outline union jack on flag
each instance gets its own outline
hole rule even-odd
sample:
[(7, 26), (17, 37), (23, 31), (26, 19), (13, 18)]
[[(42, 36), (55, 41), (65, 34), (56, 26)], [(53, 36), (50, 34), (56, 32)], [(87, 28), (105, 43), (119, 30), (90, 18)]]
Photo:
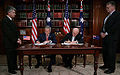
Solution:
[(48, 8), (47, 19), (47, 25), (51, 27), (51, 23), (50, 14), (50, 6), (49, 2), (51, 1), (48, 0)]
[(82, 1), (84, 0), (81, 0), (81, 4), (80, 11), (79, 24), (81, 26), (81, 30), (80, 33), (82, 37), (82, 41), (84, 37), (83, 38), (84, 26), (83, 21), (84, 23), (83, 14), (83, 8)]
[(66, 34), (70, 32), (70, 24), (68, 14), (68, 0), (66, 2), (65, 14), (64, 21), (64, 26), (63, 27), (65, 35)]
[(93, 39), (99, 40), (101, 38), (97, 35), (93, 35)]
[(37, 39), (37, 21), (36, 12), (35, 5), (35, 1), (33, 0), (33, 14), (32, 19), (33, 17), (32, 22), (32, 43), (35, 44), (35, 42)]

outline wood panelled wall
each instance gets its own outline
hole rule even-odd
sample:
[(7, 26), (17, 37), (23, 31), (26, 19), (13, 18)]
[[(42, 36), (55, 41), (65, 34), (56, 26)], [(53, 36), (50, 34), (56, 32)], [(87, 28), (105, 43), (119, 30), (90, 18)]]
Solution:
[(2, 20), (4, 14), (3, 10), (4, 12), (3, 6), (4, 8), (4, 1), (1, 0), (0, 3), (0, 53), (4, 53), (2, 42), (2, 38), (1, 25), (1, 18)]
[[(101, 28), (103, 23), (104, 18), (106, 17), (108, 13), (106, 12), (105, 5), (107, 1), (111, 1), (109, 0), (94, 0), (92, 1), (93, 7), (92, 5), (93, 11), (90, 11), (94, 14), (92, 14), (93, 18), (92, 16), (93, 20), (92, 18), (91, 23), (93, 23), (92, 28), (90, 31), (92, 32), (91, 35), (99, 35), (100, 33)], [(7, 5), (14, 5), (12, 1), (15, 1), (13, 0), (0, 0), (0, 22), (1, 20), (5, 15), (4, 10), (5, 9)], [(0, 24), (0, 53), (4, 53), (4, 51), (2, 43), (2, 39), (1, 26), (1, 22)], [(113, 0), (116, 1), (117, 5), (117, 10), (119, 10), (120, 12), (120, 8), (119, 4), (120, 6), (120, 1), (118, 0)], [(92, 42), (96, 43), (97, 45), (101, 45), (102, 41), (101, 43), (101, 39), (100, 41), (96, 40)]]

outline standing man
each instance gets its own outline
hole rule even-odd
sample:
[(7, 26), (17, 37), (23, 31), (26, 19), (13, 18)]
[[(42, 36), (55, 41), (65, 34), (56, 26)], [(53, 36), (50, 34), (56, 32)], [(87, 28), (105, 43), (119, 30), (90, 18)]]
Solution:
[(17, 51), (16, 50), (18, 43), (21, 44), (21, 40), (18, 38), (19, 34), (18, 34), (16, 26), (14, 22), (13, 23), (13, 19), (15, 16), (16, 15), (15, 12), (16, 9), (14, 7), (10, 6), (9, 5), (6, 9), (6, 11), (7, 15), (2, 19), (2, 25), (3, 39), (3, 44), (6, 51), (7, 58), (8, 70), (9, 73), (16, 74), (16, 71), (14, 71), (18, 69), (17, 64)]
[[(83, 43), (82, 37), (79, 32), (79, 29), (77, 28), (73, 28), (72, 32), (68, 33), (61, 41), (61, 43), (68, 43), (72, 44), (79, 43)], [(69, 54), (67, 55), (62, 55), (63, 61), (65, 65), (63, 66), (70, 68), (71, 70), (72, 66), (72, 60), (74, 56), (73, 54)]]
[[(54, 33), (51, 33), (51, 27), (47, 26), (45, 28), (45, 32), (39, 35), (38, 40), (35, 42), (39, 44), (39, 43), (43, 43), (48, 44), (52, 42), (53, 43), (57, 43), (57, 41)], [(48, 66), (48, 72), (52, 72), (52, 65), (56, 63), (56, 59), (55, 56), (57, 55), (50, 55), (50, 62)], [(36, 55), (37, 63), (35, 66), (35, 68), (39, 68), (40, 64), (41, 64), (40, 59), (41, 59), (41, 55)]]
[[(106, 71), (103, 72), (107, 74), (114, 73), (115, 69), (116, 52), (118, 42), (119, 38), (120, 30), (120, 14), (117, 10), (116, 12), (116, 5), (114, 1), (111, 1), (106, 4), (106, 9), (109, 14), (105, 19), (104, 22), (101, 33), (101, 37), (103, 38), (103, 59), (104, 65), (99, 67), (101, 69)], [(108, 70), (105, 70), (106, 69)]]

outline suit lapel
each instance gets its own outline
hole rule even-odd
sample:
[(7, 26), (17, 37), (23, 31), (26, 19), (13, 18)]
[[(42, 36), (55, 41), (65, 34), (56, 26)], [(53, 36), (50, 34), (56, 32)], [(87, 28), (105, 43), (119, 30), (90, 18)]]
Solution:
[(112, 19), (113, 19), (114, 14), (115, 16), (116, 11), (114, 11), (109, 17), (107, 20), (108, 22)]
[(113, 21), (113, 17), (116, 12), (115, 10), (109, 17), (106, 21), (105, 26), (105, 28), (109, 29), (107, 28), (111, 27), (112, 24), (110, 23)]
[(15, 32), (16, 32), (17, 28), (14, 22), (11, 20), (6, 16), (7, 21), (9, 24), (8, 25), (11, 30)]
[(48, 37), (48, 39), (51, 39), (51, 32)]
[(71, 36), (69, 38), (70, 41), (72, 41), (72, 33)]

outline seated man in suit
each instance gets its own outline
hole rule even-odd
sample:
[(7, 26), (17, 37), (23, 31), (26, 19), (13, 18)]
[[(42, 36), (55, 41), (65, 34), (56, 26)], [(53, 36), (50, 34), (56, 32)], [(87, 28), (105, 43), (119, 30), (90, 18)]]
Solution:
[[(37, 44), (42, 43), (47, 43), (45, 44), (50, 43), (52, 42), (53, 43), (57, 43), (57, 41), (54, 33), (51, 33), (51, 27), (47, 26), (45, 28), (45, 32), (41, 34), (40, 35), (38, 38), (38, 40), (36, 40), (36, 43), (39, 43)], [(48, 72), (51, 72), (52, 71), (51, 67), (53, 63), (54, 65), (56, 61), (55, 60), (55, 56), (57, 55), (50, 55), (50, 60), (51, 58), (48, 68)], [(41, 64), (40, 59), (41, 59), (41, 55), (36, 55), (37, 63), (35, 66), (35, 68), (39, 68), (40, 64)]]
[[(68, 33), (61, 41), (61, 43), (83, 43), (82, 37), (81, 36), (79, 32), (79, 29), (77, 28), (73, 28), (72, 32)], [(74, 56), (73, 54), (68, 54), (70, 55), (62, 55), (63, 61), (65, 65), (63, 66), (70, 68), (72, 68), (72, 60)]]

